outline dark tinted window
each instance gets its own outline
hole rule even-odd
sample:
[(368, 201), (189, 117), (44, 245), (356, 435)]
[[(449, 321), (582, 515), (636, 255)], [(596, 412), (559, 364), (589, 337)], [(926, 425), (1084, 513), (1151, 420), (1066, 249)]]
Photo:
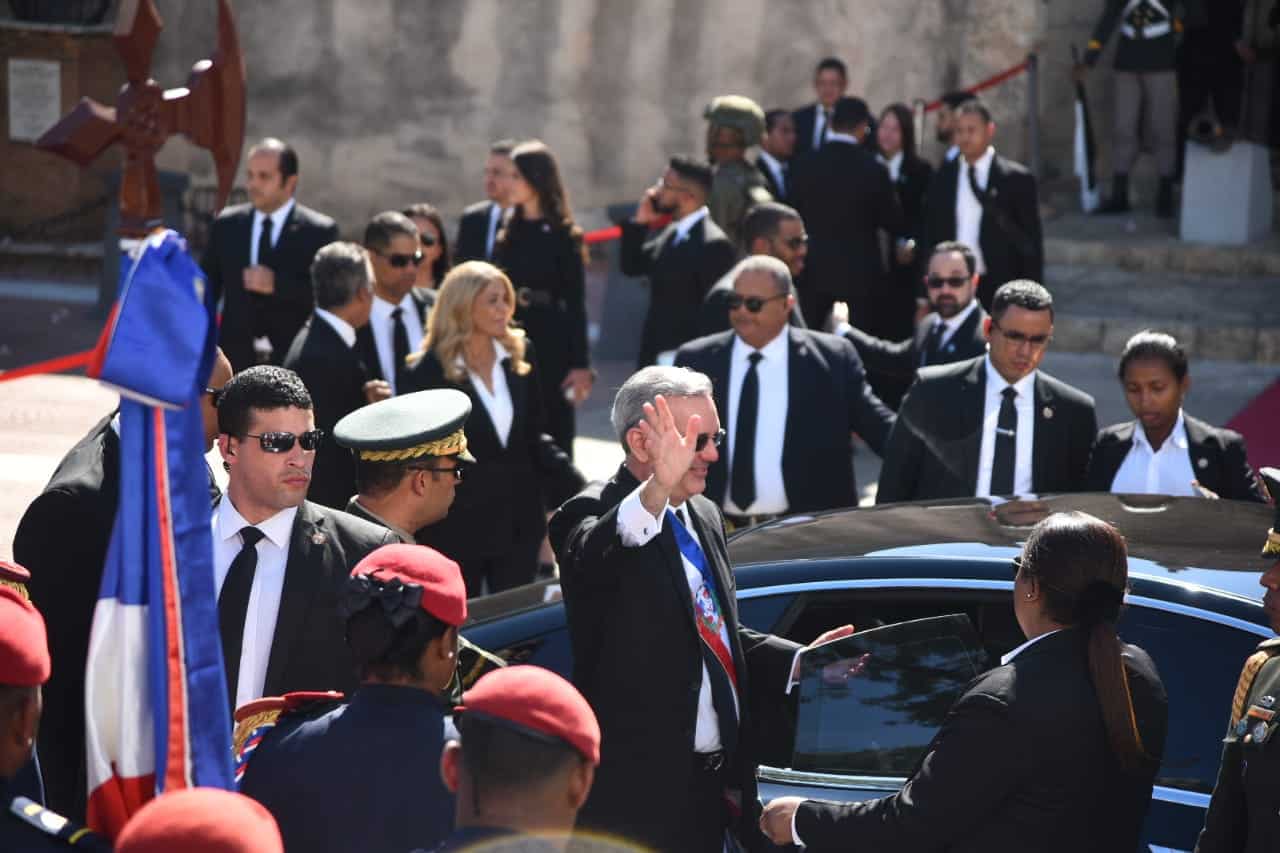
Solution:
[(911, 773), (945, 716), (971, 680), (980, 672), (985, 656), (967, 615), (951, 615), (883, 627), (829, 643), (803, 654), (796, 733), (792, 765), (793, 769), (845, 774), (906, 776)]
[(1120, 638), (1147, 651), (1155, 663), (1170, 700), (1165, 756), (1155, 784), (1211, 794), (1221, 756), (1223, 735), (1229, 722), (1230, 704), (1242, 665), (1261, 638), (1254, 634), (1196, 618), (1135, 605), (1126, 609), (1120, 624)]
[(773, 633), (778, 625), (789, 604), (795, 599), (794, 595), (783, 594), (753, 598), (740, 599), (738, 603), (739, 620), (742, 625), (763, 633)]
[(520, 641), (493, 651), (510, 664), (533, 664), (553, 671), (567, 679), (571, 678), (572, 662), (572, 652), (567, 629), (563, 628)]

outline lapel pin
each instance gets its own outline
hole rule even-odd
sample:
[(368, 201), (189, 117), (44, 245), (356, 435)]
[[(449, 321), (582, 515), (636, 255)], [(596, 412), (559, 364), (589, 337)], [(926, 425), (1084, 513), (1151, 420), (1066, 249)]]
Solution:
[(1208, 467), (1208, 462), (1207, 458), (1202, 457), (1197, 460), (1197, 465), (1200, 469), (1204, 469)]
[(311, 535), (311, 541), (315, 546), (324, 545), (328, 539), (323, 532), (317, 531)]
[(1258, 701), (1262, 708), (1271, 709), (1275, 704), (1275, 698), (1271, 695), (1265, 695)]
[(1054, 415), (1054, 411), (1050, 406), (1045, 406), (1042, 410), (1042, 416), (1046, 419), (1052, 419)]

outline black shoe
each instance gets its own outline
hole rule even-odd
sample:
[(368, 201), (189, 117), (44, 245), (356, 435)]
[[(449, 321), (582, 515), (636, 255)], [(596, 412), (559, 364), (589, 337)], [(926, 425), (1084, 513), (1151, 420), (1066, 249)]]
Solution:
[(1155, 210), (1157, 217), (1164, 219), (1172, 218), (1176, 215), (1174, 196), (1174, 179), (1163, 177), (1160, 180)]
[(1113, 186), (1111, 195), (1106, 203), (1099, 208), (1097, 214), (1123, 214), (1131, 211), (1128, 189), (1128, 176), (1124, 174), (1115, 174), (1113, 178)]

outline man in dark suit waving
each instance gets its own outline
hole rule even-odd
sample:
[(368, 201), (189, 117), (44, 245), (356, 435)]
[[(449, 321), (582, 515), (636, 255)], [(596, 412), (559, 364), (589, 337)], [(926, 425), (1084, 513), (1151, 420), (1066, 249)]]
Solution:
[[(626, 460), (608, 484), (594, 486), (566, 503), (551, 521), (551, 539), (558, 555), (574, 658), (573, 680), (596, 712), (602, 733), (602, 762), (578, 824), (656, 851), (720, 851), (728, 829), (748, 843), (758, 841), (753, 714), (783, 703), (800, 645), (741, 627), (720, 514), (715, 505), (702, 496), (709, 466), (716, 461), (721, 433), (709, 378), (685, 369), (654, 366), (639, 371), (623, 384), (613, 404), (612, 423), (626, 450)], [(846, 625), (818, 639), (827, 640), (853, 632)]]
[(953, 122), (953, 138), (961, 154), (943, 165), (935, 174), (927, 195), (925, 236), (930, 246), (949, 239), (961, 242), (976, 250), (980, 277), (979, 298), (989, 308), (994, 293), (999, 286), (1015, 279), (1043, 280), (1044, 254), (1036, 178), (1022, 165), (999, 155), (993, 145), (997, 128), (988, 109), (980, 100), (972, 99), (956, 107)]
[(229, 694), (235, 707), (264, 696), (303, 690), (351, 690), (358, 676), (345, 641), (339, 602), (351, 567), (376, 547), (398, 541), (390, 531), (350, 515), (304, 501), (320, 436), (315, 429), (311, 396), (295, 372), (276, 366), (257, 366), (238, 373), (224, 388), (218, 408), (219, 448), (230, 474), (226, 496), (215, 507), (212, 518), (215, 584), (218, 590), (219, 623)]
[(228, 208), (215, 220), (201, 264), (210, 284), (224, 301), (219, 343), (232, 363), (242, 369), (266, 360), (279, 365), (313, 306), (309, 267), (317, 250), (338, 238), (338, 227), (331, 218), (297, 203), (294, 197), (299, 180), (297, 155), (292, 147), (277, 139), (267, 138), (250, 149), (247, 161), (247, 190), (251, 203)]
[(726, 412), (728, 445), (709, 467), (706, 496), (723, 507), (727, 522), (736, 528), (759, 523), (789, 512), (809, 512), (857, 504), (850, 432), (858, 432), (877, 453), (882, 451), (893, 422), (893, 414), (870, 392), (855, 348), (840, 337), (788, 326), (788, 318), (794, 302), (787, 265), (775, 258), (755, 255), (740, 262), (735, 269), (730, 315), (734, 330), (698, 339), (680, 348), (675, 362), (711, 377), (717, 409)]
[[(711, 188), (712, 174), (709, 164), (696, 158), (673, 156), (662, 178), (643, 195), (633, 220), (623, 224), (619, 263), (625, 276), (648, 276), (651, 291), (648, 311), (644, 321), (638, 363), (639, 368), (657, 362), (670, 364), (678, 346), (697, 336), (698, 319), (704, 297), (722, 275), (731, 268), (736, 258), (735, 246), (710, 218), (706, 201)], [(662, 215), (670, 215), (673, 221), (653, 237), (648, 237), (650, 225)]]
[(877, 502), (973, 496), (1004, 496), (1079, 491), (1085, 488), (1087, 469), (1096, 428), (1093, 397), (1038, 370), (1053, 333), (1052, 295), (1037, 282), (1015, 281), (1005, 284), (994, 294), (992, 314), (983, 323), (989, 346), (986, 356), (949, 365), (923, 368), (905, 397), (885, 450)]

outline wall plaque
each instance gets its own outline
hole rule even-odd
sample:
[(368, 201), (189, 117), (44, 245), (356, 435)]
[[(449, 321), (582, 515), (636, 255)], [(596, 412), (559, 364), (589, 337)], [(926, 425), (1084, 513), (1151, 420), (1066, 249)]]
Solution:
[(59, 121), (62, 113), (61, 94), (61, 67), (58, 61), (10, 58), (8, 62), (8, 112), (9, 138), (14, 141), (25, 142), (35, 142), (47, 130)]

